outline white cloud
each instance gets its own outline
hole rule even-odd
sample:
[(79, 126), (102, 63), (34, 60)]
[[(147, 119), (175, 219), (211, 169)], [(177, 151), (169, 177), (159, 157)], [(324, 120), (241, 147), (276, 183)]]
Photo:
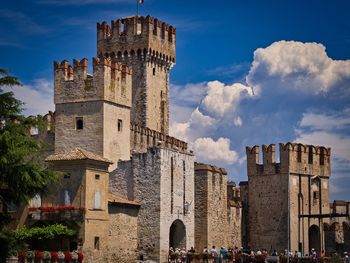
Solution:
[(233, 122), (235, 126), (239, 127), (242, 126), (242, 121), (240, 117), (239, 116), (235, 118)]
[(214, 117), (223, 117), (225, 114), (234, 112), (239, 105), (240, 101), (244, 98), (248, 96), (252, 96), (252, 92), (251, 88), (239, 83), (236, 83), (232, 85), (226, 85), (219, 81), (212, 81), (208, 83), (208, 90), (207, 94), (204, 98), (200, 106), (200, 108), (210, 115)]
[(13, 91), (16, 98), (20, 100), (26, 104), (23, 106), (25, 115), (36, 115), (40, 114), (42, 115), (46, 114), (50, 110), (54, 110), (53, 97), (53, 86), (52, 82), (45, 79), (36, 79), (30, 84), (24, 84), (26, 85), (10, 88), (5, 88), (4, 91)]
[(326, 48), (322, 44), (316, 43), (305, 43), (293, 41), (278, 41), (265, 48), (258, 48), (254, 53), (254, 60), (246, 80), (248, 84), (258, 88), (270, 88), (275, 87), (281, 89), (289, 88), (296, 89), (300, 91), (311, 92), (316, 94), (329, 91), (335, 88), (345, 88), (343, 83), (350, 81), (350, 60), (334, 60), (329, 57), (326, 52)]
[(346, 110), (342, 112), (340, 116), (339, 117), (339, 112), (335, 115), (318, 114), (314, 113), (307, 113), (303, 114), (303, 117), (300, 124), (301, 127), (309, 127), (313, 129), (322, 130), (331, 130), (335, 128), (340, 127), (347, 125), (350, 125), (350, 114), (349, 110)]
[(197, 159), (202, 161), (213, 161), (222, 162), (227, 164), (231, 164), (239, 160), (238, 154), (234, 151), (230, 149), (230, 139), (226, 138), (220, 138), (215, 142), (212, 138), (198, 138), (194, 143), (194, 151)]

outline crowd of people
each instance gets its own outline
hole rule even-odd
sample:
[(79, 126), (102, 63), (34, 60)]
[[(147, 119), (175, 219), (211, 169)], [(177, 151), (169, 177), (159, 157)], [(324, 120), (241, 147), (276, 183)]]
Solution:
[[(340, 257), (335, 250), (330, 256), (323, 250), (319, 254), (313, 247), (310, 252), (310, 253), (303, 256), (300, 251), (292, 251), (288, 252), (287, 249), (280, 253), (275, 250), (269, 251), (266, 249), (260, 249), (254, 250), (235, 247), (231, 248), (221, 247), (219, 250), (215, 245), (210, 248), (206, 247), (201, 251), (197, 251), (192, 247), (187, 252), (185, 248), (182, 249), (169, 247), (169, 262), (174, 263), (182, 263), (199, 262), (226, 263), (230, 262), (243, 263), (266, 263), (270, 262), (279, 263), (285, 263), (289, 260), (290, 262), (299, 263), (307, 261), (307, 262), (318, 263), (320, 258), (326, 258), (327, 256)], [(342, 256), (344, 263), (350, 263), (348, 253), (344, 252)]]

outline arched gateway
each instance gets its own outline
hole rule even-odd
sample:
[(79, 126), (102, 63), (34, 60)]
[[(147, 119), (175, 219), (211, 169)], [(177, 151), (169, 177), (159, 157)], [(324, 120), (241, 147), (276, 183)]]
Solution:
[(169, 235), (169, 246), (175, 248), (186, 248), (186, 228), (184, 224), (181, 220), (177, 219), (172, 224), (170, 228)]
[(316, 225), (312, 225), (309, 229), (309, 249), (310, 251), (313, 247), (315, 249), (318, 254), (320, 254), (321, 250), (320, 252), (321, 246), (320, 231), (319, 227)]

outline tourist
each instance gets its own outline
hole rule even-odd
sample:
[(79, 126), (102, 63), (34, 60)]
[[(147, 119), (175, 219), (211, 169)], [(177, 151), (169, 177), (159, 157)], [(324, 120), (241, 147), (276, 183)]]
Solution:
[(228, 251), (225, 247), (221, 247), (220, 252), (220, 262), (226, 262), (227, 255)]
[(350, 263), (350, 261), (349, 256), (347, 252), (344, 252), (344, 263)]
[(322, 250), (321, 255), (321, 257), (326, 257), (326, 255), (325, 250)]
[(277, 251), (275, 250), (272, 251), (274, 252), (270, 255), (273, 256), (277, 256)]
[(218, 262), (218, 254), (215, 246), (213, 245), (211, 250), (210, 253), (211, 256), (213, 260), (213, 262), (216, 262), (214, 263)]
[(181, 262), (185, 263), (186, 262), (187, 252), (186, 254), (186, 250), (184, 247), (180, 252), (180, 254)]

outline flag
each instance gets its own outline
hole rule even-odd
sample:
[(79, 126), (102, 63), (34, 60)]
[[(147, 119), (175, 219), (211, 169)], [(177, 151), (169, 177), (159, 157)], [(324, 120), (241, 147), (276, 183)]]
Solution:
[(144, 3), (144, 0), (139, 0), (139, 3), (142, 4)]

